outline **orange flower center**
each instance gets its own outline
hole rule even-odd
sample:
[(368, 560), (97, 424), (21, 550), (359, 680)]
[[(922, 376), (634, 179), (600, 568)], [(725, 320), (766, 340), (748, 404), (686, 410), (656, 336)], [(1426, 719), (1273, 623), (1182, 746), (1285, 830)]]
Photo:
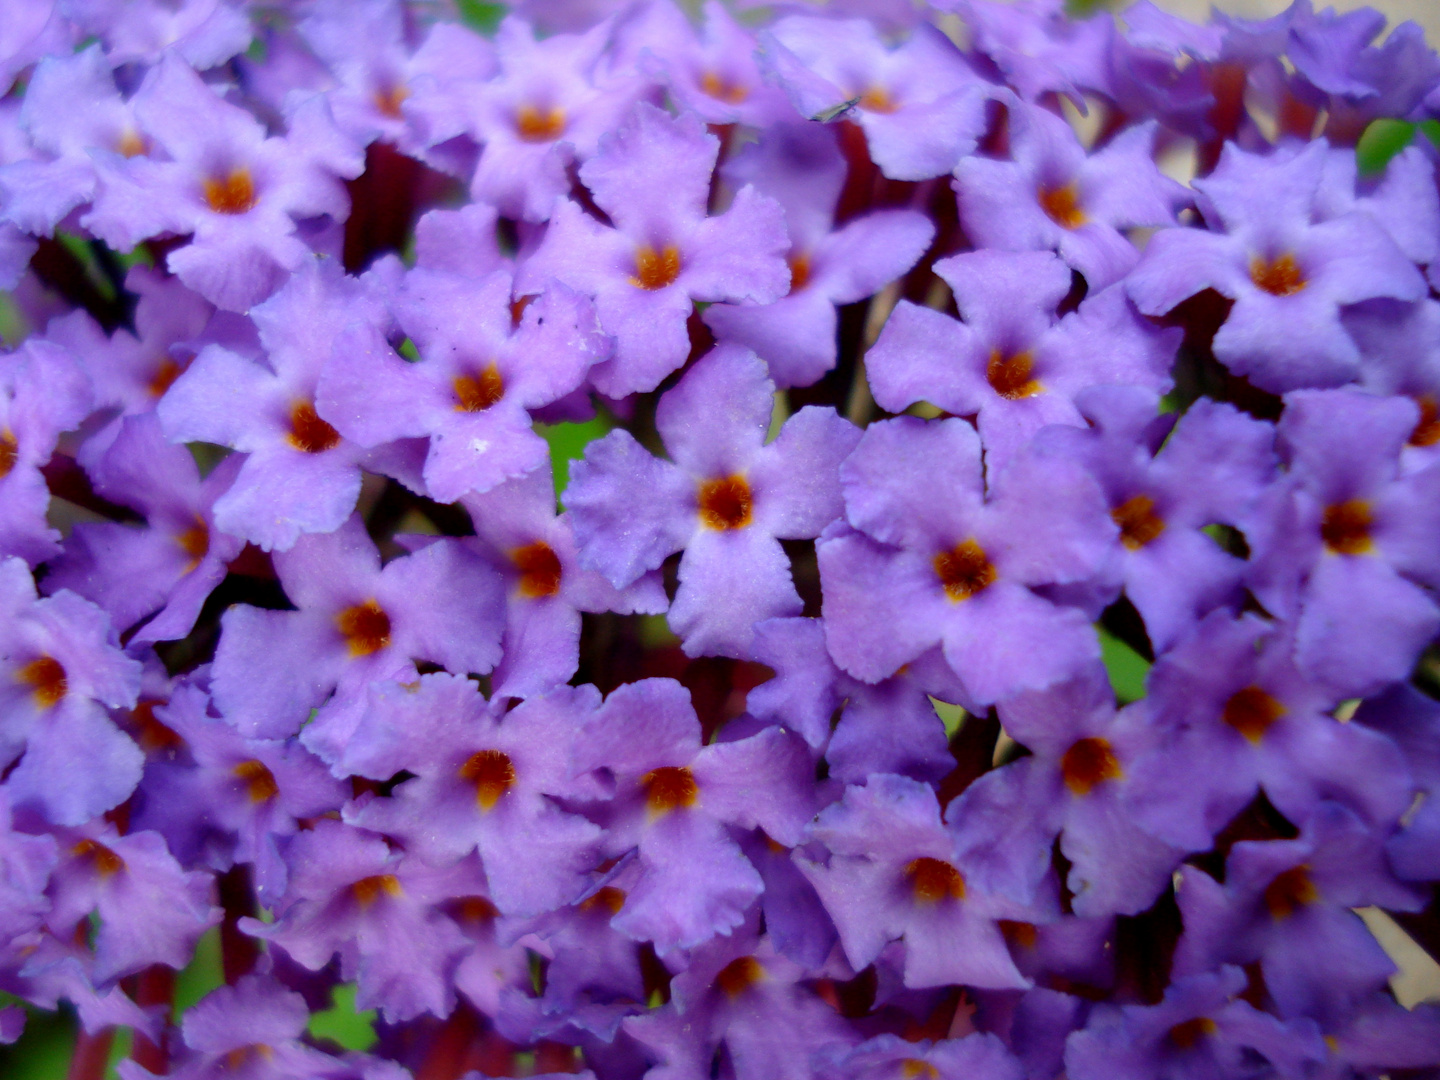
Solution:
[(512, 550), (509, 556), (520, 573), (520, 593), (527, 598), (541, 598), (555, 595), (559, 591), (562, 577), (562, 567), (558, 557), (550, 546), (543, 541), (538, 541)]
[(207, 524), (201, 519), (197, 517), (194, 524), (176, 537), (176, 543), (190, 558), (189, 569), (194, 569), (210, 550), (210, 536)]
[(135, 130), (127, 127), (117, 142), (116, 150), (125, 158), (132, 158), (146, 154), (148, 149), (146, 140)]
[(937, 903), (946, 899), (963, 900), (966, 893), (965, 879), (951, 863), (930, 857), (920, 857), (908, 863), (904, 871), (916, 900), (925, 903)]
[(1416, 400), (1420, 408), (1420, 417), (1408, 440), (1410, 445), (1421, 447), (1428, 447), (1440, 442), (1440, 409), (1434, 396), (1427, 394)]
[(901, 1075), (904, 1080), (939, 1080), (939, 1073), (932, 1064), (917, 1058), (906, 1058), (901, 1060)]
[(248, 169), (235, 168), (222, 178), (207, 177), (204, 181), (204, 190), (207, 203), (214, 212), (229, 215), (236, 215), (248, 212), (256, 203), (256, 193), (253, 179)]
[(1270, 726), (1287, 711), (1284, 706), (1264, 690), (1252, 685), (1236, 692), (1227, 700), (1222, 713), (1223, 721), (1251, 742), (1258, 744)]
[(658, 251), (650, 245), (643, 245), (636, 250), (635, 257), (636, 272), (630, 279), (632, 284), (649, 291), (654, 291), (670, 285), (677, 279), (680, 271), (680, 255), (678, 249), (672, 245), (667, 245)]
[(479, 896), (466, 896), (459, 900), (457, 913), (460, 921), (475, 924), (489, 923), (499, 916), (499, 912), (495, 905), (487, 898)]
[(745, 101), (749, 94), (748, 89), (712, 71), (705, 71), (700, 80), (700, 88), (707, 95), (715, 99), (735, 104)]
[(92, 860), (98, 873), (103, 877), (109, 877), (125, 868), (125, 861), (109, 848), (93, 840), (84, 839), (72, 846), (71, 853), (75, 856)]
[(503, 379), (493, 361), (476, 376), (459, 375), (452, 381), (457, 403), (455, 407), (457, 411), (472, 412), (479, 412), (487, 410), (501, 400), (505, 389)]
[(512, 761), (504, 752), (493, 749), (486, 749), (473, 754), (460, 769), (459, 776), (475, 786), (477, 803), (485, 811), (491, 810), (516, 782), (516, 774)]
[(1139, 550), (1153, 541), (1164, 531), (1167, 523), (1155, 513), (1155, 501), (1147, 495), (1139, 494), (1133, 496), (1111, 511), (1111, 518), (1121, 530), (1121, 542), (1129, 550)]
[(52, 707), (60, 702), (68, 693), (68, 677), (64, 668), (54, 657), (42, 656), (18, 668), (17, 676), (18, 681), (29, 686), (38, 706), (43, 709)]
[(949, 599), (958, 602), (971, 598), (990, 586), (997, 578), (996, 572), (982, 548), (972, 539), (966, 539), (951, 550), (938, 553), (933, 560), (933, 566)]
[(340, 440), (340, 435), (329, 423), (319, 417), (312, 402), (302, 401), (293, 405), (290, 418), (291, 430), (287, 438), (291, 445), (302, 452), (314, 454), (326, 451), (336, 446)]
[(993, 350), (987, 363), (986, 374), (987, 382), (999, 396), (1008, 400), (1019, 400), (1042, 392), (1043, 387), (1041, 383), (1032, 378), (1033, 358), (1028, 352), (1021, 352), (1007, 357), (998, 350)]
[(602, 911), (612, 916), (621, 910), (625, 902), (627, 894), (623, 890), (610, 886), (605, 886), (579, 904), (579, 909), (588, 912)]
[(370, 907), (382, 894), (394, 897), (403, 896), (403, 891), (397, 878), (391, 874), (382, 874), (367, 877), (352, 883), (351, 890), (362, 909)]
[(347, 642), (351, 657), (359, 657), (371, 655), (390, 645), (391, 622), (387, 614), (373, 599), (363, 603), (347, 608), (336, 617), (337, 626)]
[(255, 758), (236, 765), (233, 773), (245, 783), (252, 803), (265, 803), (278, 795), (278, 786), (272, 773), (263, 763)]
[(1036, 925), (1026, 922), (1001, 919), (998, 924), (1003, 935), (1007, 941), (1026, 949), (1034, 948), (1038, 940), (1038, 931)]
[(1289, 917), (1301, 908), (1317, 901), (1319, 894), (1310, 877), (1306, 866), (1301, 865), (1282, 872), (1274, 878), (1264, 891), (1264, 902), (1272, 917), (1279, 920)]
[(1263, 291), (1275, 296), (1286, 296), (1295, 294), (1304, 289), (1307, 283), (1302, 271), (1291, 254), (1285, 253), (1272, 260), (1267, 260), (1258, 256), (1253, 258), (1250, 265), (1250, 275), (1253, 283)]
[(1369, 533), (1373, 519), (1368, 503), (1363, 500), (1354, 499), (1328, 506), (1323, 515), (1320, 532), (1323, 540), (1328, 549), (1337, 554), (1348, 555), (1361, 555), (1369, 552), (1374, 547)]
[(163, 396), (183, 372), (184, 368), (171, 357), (163, 357), (158, 361), (155, 371), (147, 385), (149, 392), (156, 398)]
[(765, 974), (764, 968), (754, 956), (742, 956), (730, 962), (716, 975), (714, 984), (732, 999), (737, 997), (764, 978)]
[(18, 459), (18, 443), (12, 432), (7, 429), (0, 433), (0, 478), (7, 476), (13, 469)]
[(228, 1051), (223, 1057), (228, 1071), (237, 1072), (252, 1060), (271, 1061), (274, 1056), (274, 1051), (270, 1046), (263, 1044), (248, 1044)]
[(872, 85), (861, 94), (858, 103), (859, 108), (871, 112), (887, 114), (895, 111), (898, 106), (891, 94), (883, 87), (876, 85)]
[(1073, 230), (1085, 224), (1089, 220), (1079, 204), (1078, 185), (1074, 182), (1055, 188), (1041, 188), (1038, 193), (1039, 204), (1050, 219), (1067, 230)]
[(383, 115), (392, 119), (403, 119), (401, 105), (411, 94), (405, 85), (394, 85), (377, 90), (374, 96), (374, 103), (378, 111)]
[(792, 255), (788, 261), (791, 275), (790, 294), (796, 293), (801, 290), (807, 285), (811, 275), (811, 265), (809, 257), (803, 254)]
[(1077, 795), (1085, 795), (1105, 781), (1120, 779), (1123, 774), (1118, 761), (1108, 740), (1096, 737), (1089, 737), (1077, 741), (1066, 751), (1061, 764), (1062, 778), (1071, 792)]
[(1206, 1017), (1198, 1017), (1175, 1025), (1168, 1030), (1168, 1037), (1173, 1044), (1182, 1049), (1188, 1049), (1197, 1044), (1200, 1040), (1213, 1034), (1217, 1029), (1216, 1022)]
[(522, 140), (534, 143), (551, 141), (557, 138), (564, 132), (566, 120), (564, 111), (556, 106), (543, 109), (527, 104), (520, 107), (516, 113), (516, 130)]
[(155, 708), (165, 702), (153, 699), (143, 699), (128, 714), (128, 726), (143, 749), (151, 753), (172, 750), (183, 746), (183, 741), (179, 735), (155, 717)]
[(698, 788), (690, 770), (686, 767), (662, 766), (644, 775), (641, 781), (646, 793), (647, 808), (652, 816), (658, 816), (678, 808), (687, 808), (694, 805), (698, 796)]
[(753, 507), (751, 491), (745, 477), (738, 475), (704, 481), (699, 486), (698, 501), (700, 521), (707, 527), (719, 531), (742, 529), (751, 524)]

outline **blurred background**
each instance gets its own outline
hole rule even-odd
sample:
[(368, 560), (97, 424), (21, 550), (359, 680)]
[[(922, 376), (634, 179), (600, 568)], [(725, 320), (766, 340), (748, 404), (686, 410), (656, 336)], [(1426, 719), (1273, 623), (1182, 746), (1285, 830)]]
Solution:
[[(1392, 24), (1411, 19), (1423, 26), (1432, 45), (1440, 39), (1440, 0), (1336, 0), (1315, 0), (1314, 6), (1318, 11), (1330, 6), (1341, 12), (1363, 7), (1372, 7), (1385, 13)], [(1289, 6), (1289, 0), (1218, 0), (1213, 4), (1214, 9), (1249, 18), (1262, 18), (1277, 14)], [(1208, 0), (1154, 0), (1157, 6), (1167, 11), (1184, 16), (1198, 22), (1205, 20), (1213, 5)], [(1117, 7), (1129, 6), (1122, 2)]]

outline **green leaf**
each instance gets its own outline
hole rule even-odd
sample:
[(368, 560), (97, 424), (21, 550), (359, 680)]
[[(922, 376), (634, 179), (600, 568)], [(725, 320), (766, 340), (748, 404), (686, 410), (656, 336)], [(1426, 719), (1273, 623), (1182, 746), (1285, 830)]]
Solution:
[[(56, 1080), (67, 1075), (77, 1030), (72, 1011), (67, 1007), (59, 1011), (44, 1011), (28, 1007), (25, 1029), (19, 1040), (10, 1046), (0, 1046), (0, 1075), (7, 1080)], [(15, 1004), (13, 998), (4, 1004)]]
[(506, 5), (482, 0), (456, 0), (456, 6), (462, 22), (467, 26), (481, 34), (488, 36), (494, 33), (506, 12)]
[(593, 419), (580, 423), (563, 423), (552, 425), (536, 424), (536, 430), (549, 443), (557, 499), (568, 484), (570, 462), (583, 456), (585, 448), (590, 442), (605, 435), (613, 427), (613, 423), (604, 415), (598, 415)]
[(348, 1050), (365, 1051), (374, 1045), (377, 1039), (374, 1030), (375, 1011), (357, 1012), (355, 1008), (356, 988), (355, 984), (342, 984), (335, 987), (332, 994), (332, 1009), (312, 1014), (307, 1029), (313, 1037), (330, 1039)]
[(114, 1036), (110, 1049), (107, 1062), (106, 1077), (118, 1077), (117, 1065), (130, 1055), (133, 1044), (133, 1029), (125, 1027), (115, 1029)]
[(1374, 175), (1384, 171), (1390, 161), (1412, 142), (1418, 125), (1403, 120), (1380, 119), (1372, 122), (1360, 137), (1356, 149), (1358, 166), (1361, 174)]
[(190, 963), (177, 974), (172, 1016), (175, 1023), (179, 1023), (183, 1013), (224, 982), (219, 928), (212, 927), (198, 941)]
[(953, 738), (964, 722), (968, 714), (964, 707), (943, 702), (933, 697), (929, 697), (930, 703), (944, 725), (947, 740)]
[(1145, 696), (1145, 679), (1151, 666), (1139, 653), (1101, 627), (1097, 627), (1103, 659), (1114, 691), (1118, 700), (1123, 704), (1139, 700)]

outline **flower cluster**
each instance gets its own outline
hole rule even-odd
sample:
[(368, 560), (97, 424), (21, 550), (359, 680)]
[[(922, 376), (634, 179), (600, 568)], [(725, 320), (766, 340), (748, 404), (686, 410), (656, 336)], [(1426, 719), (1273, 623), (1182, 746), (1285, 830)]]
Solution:
[[(1146, 1080), (1370, 1077), (1440, 1067), (1440, 1006), (1397, 999), (1383, 938), (1440, 947), (1440, 192), (1431, 142), (1356, 155), (1373, 131), (1425, 130), (1440, 113), (1440, 60), (1413, 25), (1295, 5), (1271, 21), (1182, 22), (1142, 0), (1117, 17), (1068, 18), (1058, 0), (858, 0), (684, 9), (673, 0), (525, 0), (503, 11), (409, 0), (0, 0), (0, 284), (11, 351), (0, 354), (0, 992), (0, 1042), (21, 1039), (27, 1011), (69, 1003), (81, 1027), (72, 1078), (99, 1077), (115, 1030), (133, 1033), (119, 1077), (388, 1080), (578, 1073), (609, 1080)], [(344, 1049), (310, 1024), (342, 984), (378, 1018), (372, 1047)], [(223, 980), (188, 1010), (176, 1008), (175, 973), (218, 936)]]

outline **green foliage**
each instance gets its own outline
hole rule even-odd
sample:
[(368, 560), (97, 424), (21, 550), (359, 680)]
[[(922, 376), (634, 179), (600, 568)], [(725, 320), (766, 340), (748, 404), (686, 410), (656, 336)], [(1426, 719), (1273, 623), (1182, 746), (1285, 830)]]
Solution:
[(172, 1015), (174, 1022), (178, 1024), (183, 1013), (224, 982), (219, 928), (212, 928), (201, 937), (189, 964), (177, 974)]
[(494, 33), (506, 12), (505, 4), (487, 2), (483, 0), (456, 0), (456, 7), (463, 23), (480, 34), (488, 36)]
[(607, 416), (599, 415), (592, 419), (581, 423), (563, 423), (552, 425), (536, 424), (536, 430), (549, 443), (557, 498), (568, 484), (570, 462), (582, 456), (586, 445), (607, 433), (614, 426)]
[(930, 700), (932, 706), (944, 725), (947, 740), (953, 738), (964, 722), (968, 714), (963, 707), (943, 702), (931, 696)]
[(1122, 705), (1145, 697), (1145, 679), (1152, 665), (1131, 647), (1101, 627), (1097, 627), (1103, 659), (1115, 694)]
[[(0, 1046), (0, 1076), (8, 1080), (58, 1080), (66, 1076), (76, 1034), (73, 1011), (47, 1012), (28, 1008), (26, 1026), (21, 1038), (12, 1046)], [(17, 999), (0, 993), (0, 1006), (17, 1004)]]
[(1357, 143), (1356, 152), (1359, 169), (1362, 174), (1373, 175), (1383, 172), (1391, 160), (1411, 143), (1419, 126), (1406, 121), (1390, 119), (1380, 119), (1372, 122), (1366, 129)]
[(373, 1046), (377, 1038), (374, 1031), (375, 1011), (357, 1012), (355, 1007), (356, 987), (353, 983), (336, 986), (332, 994), (332, 1008), (312, 1014), (307, 1029), (313, 1037), (333, 1040), (347, 1050), (365, 1051)]

